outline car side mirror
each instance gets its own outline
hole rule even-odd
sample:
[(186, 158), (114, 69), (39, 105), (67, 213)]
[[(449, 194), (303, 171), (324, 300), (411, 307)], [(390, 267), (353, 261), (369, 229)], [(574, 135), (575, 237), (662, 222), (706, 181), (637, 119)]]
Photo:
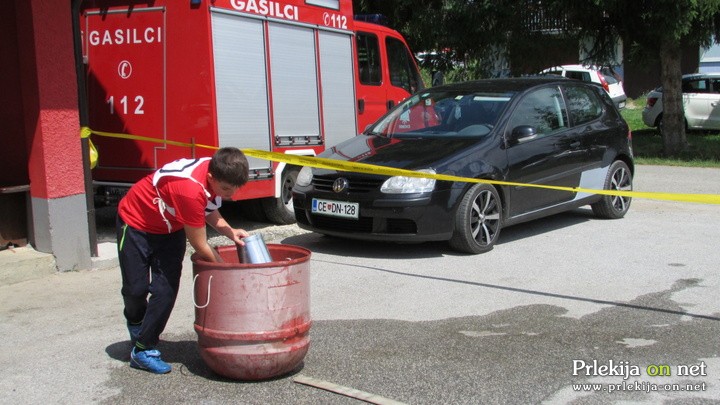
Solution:
[(514, 127), (508, 140), (510, 145), (518, 144), (526, 141), (531, 140), (537, 137), (536, 129), (532, 126), (524, 125)]

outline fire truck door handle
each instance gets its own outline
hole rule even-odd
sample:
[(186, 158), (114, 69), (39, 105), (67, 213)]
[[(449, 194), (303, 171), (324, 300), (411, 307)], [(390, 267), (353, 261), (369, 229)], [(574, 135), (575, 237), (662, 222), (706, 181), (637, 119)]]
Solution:
[(387, 103), (387, 108), (389, 111), (392, 107), (393, 109), (394, 104), (395, 104), (393, 100), (388, 100)]
[(365, 104), (365, 100), (363, 99), (359, 99), (357, 100), (358, 108), (358, 113), (360, 114), (364, 113)]

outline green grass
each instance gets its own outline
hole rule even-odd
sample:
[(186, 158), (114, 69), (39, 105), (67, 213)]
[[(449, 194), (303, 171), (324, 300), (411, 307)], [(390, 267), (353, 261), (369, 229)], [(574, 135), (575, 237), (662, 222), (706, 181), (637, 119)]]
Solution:
[(686, 152), (677, 157), (664, 157), (662, 139), (657, 129), (646, 126), (642, 120), (642, 111), (645, 105), (645, 96), (632, 100), (628, 100), (627, 106), (621, 113), (630, 126), (633, 137), (633, 147), (636, 164), (644, 164), (701, 167), (720, 167), (720, 132), (710, 132), (688, 131), (687, 136), (689, 146)]

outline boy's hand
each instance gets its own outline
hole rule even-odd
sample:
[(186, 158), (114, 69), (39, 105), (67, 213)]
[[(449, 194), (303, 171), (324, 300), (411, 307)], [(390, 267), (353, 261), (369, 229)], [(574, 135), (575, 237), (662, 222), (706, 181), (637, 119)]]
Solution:
[(242, 229), (232, 229), (232, 233), (230, 239), (234, 241), (237, 244), (243, 246), (245, 245), (244, 241), (242, 241), (242, 238), (249, 236), (248, 232)]

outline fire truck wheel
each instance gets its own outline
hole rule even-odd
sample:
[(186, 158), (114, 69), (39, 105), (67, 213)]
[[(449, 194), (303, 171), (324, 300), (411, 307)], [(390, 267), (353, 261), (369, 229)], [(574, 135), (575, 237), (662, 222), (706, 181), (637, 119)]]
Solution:
[(262, 204), (267, 217), (272, 222), (278, 224), (290, 224), (295, 223), (295, 218), (292, 197), (292, 189), (295, 184), (297, 176), (299, 172), (299, 168), (295, 166), (287, 166), (282, 174), (281, 185), (281, 194), (279, 198), (266, 198), (262, 200)]

